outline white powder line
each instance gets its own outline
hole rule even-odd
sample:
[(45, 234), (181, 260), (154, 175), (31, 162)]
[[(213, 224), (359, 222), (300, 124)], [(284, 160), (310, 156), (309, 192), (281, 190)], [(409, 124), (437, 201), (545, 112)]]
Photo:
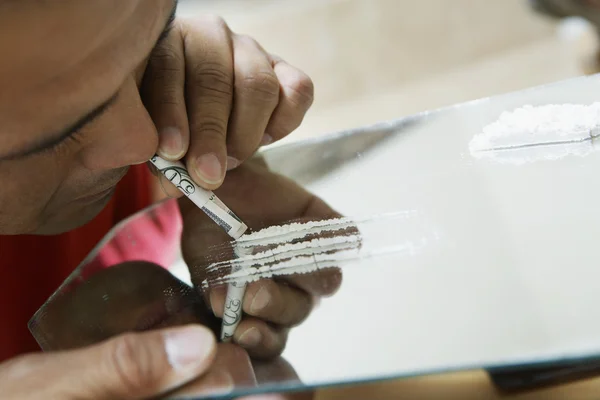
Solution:
[(247, 254), (234, 260), (225, 261), (213, 264), (207, 267), (207, 271), (212, 272), (224, 268), (233, 268), (238, 269), (247, 267), (250, 264), (270, 262), (282, 256), (289, 257), (300, 256), (308, 254), (312, 254), (316, 251), (321, 253), (345, 249), (351, 247), (360, 247), (361, 239), (359, 235), (351, 235), (331, 238), (317, 238), (302, 242), (280, 245), (274, 248), (259, 252), (255, 254)]
[(313, 254), (312, 257), (306, 257), (302, 258), (296, 257), (281, 261), (274, 265), (270, 266), (266, 265), (256, 268), (246, 268), (224, 276), (208, 281), (206, 278), (202, 283), (202, 287), (206, 289), (210, 287), (226, 284), (233, 282), (241, 282), (248, 283), (277, 276), (310, 273), (318, 270), (330, 268), (340, 268), (372, 258), (395, 254), (401, 254), (414, 255), (425, 243), (420, 246), (410, 242), (391, 247), (376, 249), (369, 251), (361, 251), (358, 249), (343, 251), (333, 254)]
[(359, 218), (343, 218), (292, 224), (267, 228), (241, 238), (237, 241), (214, 247), (210, 250), (218, 255), (230, 254), (232, 245), (235, 250), (235, 258), (213, 263), (206, 268), (207, 277), (201, 285), (206, 288), (223, 284), (234, 284), (244, 285), (250, 282), (274, 276), (313, 272), (319, 269), (345, 266), (349, 264), (355, 264), (365, 259), (396, 253), (413, 255), (429, 244), (438, 241), (440, 237), (439, 232), (417, 211), (412, 210)]
[[(255, 260), (254, 262), (230, 263), (220, 265), (217, 270), (223, 270), (230, 271), (227, 276), (231, 277), (251, 275), (256, 271), (262, 268), (272, 269), (276, 269), (288, 262), (295, 260), (302, 260), (306, 261), (303, 265), (307, 265), (307, 263), (317, 263), (321, 260), (325, 260), (329, 259), (336, 260), (341, 260), (340, 256), (349, 252), (354, 252), (358, 255), (359, 250), (358, 246), (347, 246), (345, 247), (339, 246), (334, 250), (328, 247), (327, 252), (319, 251), (301, 251), (289, 252), (275, 256), (270, 257), (260, 260)], [(233, 264), (240, 266), (242, 267), (233, 269)]]
[(383, 219), (387, 220), (414, 217), (417, 213), (413, 210), (382, 214), (365, 217), (360, 219), (354, 218), (341, 218), (300, 223), (293, 223), (285, 225), (268, 227), (258, 231), (246, 234), (235, 241), (236, 245), (245, 247), (249, 246), (270, 245), (278, 243), (287, 243), (304, 237), (309, 234), (320, 234), (326, 231), (334, 231), (343, 229), (356, 227), (357, 224), (365, 222), (372, 222)]

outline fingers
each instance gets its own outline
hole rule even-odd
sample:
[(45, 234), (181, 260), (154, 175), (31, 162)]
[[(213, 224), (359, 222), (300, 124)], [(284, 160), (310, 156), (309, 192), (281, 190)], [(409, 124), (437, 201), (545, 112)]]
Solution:
[[(271, 323), (290, 327), (301, 323), (309, 314), (312, 308), (313, 304), (311, 296), (305, 292), (287, 284), (266, 279), (251, 283), (247, 286), (243, 303), (243, 310), (247, 315), (262, 319)], [(218, 287), (211, 290), (210, 295), (210, 303), (213, 311), (217, 317), (222, 317), (226, 292), (226, 287)]]
[(229, 130), (228, 141), (228, 169), (235, 168), (242, 161), (251, 156), (261, 143), (265, 130), (273, 112), (278, 105), (280, 89), (278, 78), (266, 53), (254, 40), (247, 36), (235, 35), (233, 39), (234, 48), (235, 72), (234, 101)]
[(168, 198), (180, 198), (184, 196), (182, 192), (170, 181), (159, 171), (157, 170), (156, 166), (150, 162), (146, 162), (147, 165), (151, 173), (157, 178), (158, 182), (158, 186), (161, 194)]
[[(243, 305), (244, 316), (234, 333), (233, 341), (247, 350), (252, 357), (259, 358), (271, 358), (282, 352), (287, 340), (288, 329), (302, 322), (309, 314), (313, 306), (314, 299), (306, 292), (282, 282), (278, 282), (271, 280), (262, 280), (248, 285), (244, 298)], [(226, 286), (218, 286), (211, 289), (210, 294), (210, 303), (215, 316), (222, 318), (225, 299), (227, 292)]]
[[(231, 34), (228, 28), (222, 20), (211, 18), (206, 21), (202, 20), (189, 24), (184, 36), (184, 51), (186, 55), (186, 78), (185, 87), (191, 135), (189, 149), (186, 159), (187, 168), (195, 181), (206, 189), (216, 189), (223, 181), (227, 164), (227, 154), (226, 145), (228, 124), (233, 98), (233, 64)], [(213, 29), (202, 29), (203, 23), (209, 24)]]
[(219, 395), (225, 395), (232, 392), (237, 387), (252, 387), (256, 386), (256, 380), (251, 362), (247, 352), (238, 346), (231, 344), (219, 344), (216, 358), (212, 364), (209, 372), (200, 378), (169, 394), (168, 398), (178, 399), (205, 396), (213, 397)]
[(247, 159), (262, 145), (267, 145), (286, 136), (298, 127), (312, 103), (314, 91), (312, 82), (308, 76), (279, 58), (270, 55), (252, 38), (232, 33), (222, 18), (206, 16), (192, 21), (180, 21), (163, 42), (154, 50), (149, 59), (141, 89), (144, 102), (159, 132), (158, 154), (167, 160), (177, 160), (185, 157), (186, 166), (195, 182), (207, 189), (214, 190), (220, 186), (227, 170), (234, 168)]
[(100, 389), (108, 393), (98, 393), (90, 398), (112, 398), (133, 399), (161, 394), (188, 382), (205, 372), (213, 361), (216, 351), (216, 340), (207, 328), (199, 326), (190, 326), (183, 328), (172, 329), (161, 332), (150, 332), (142, 334), (127, 334), (97, 347), (98, 355), (88, 354), (88, 360), (96, 358), (97, 366), (88, 378), (82, 380), (104, 388)]
[(144, 103), (156, 126), (159, 137), (159, 146), (157, 153), (162, 157), (169, 160), (180, 160), (188, 150), (189, 136), (189, 130), (184, 90), (185, 76), (185, 64), (183, 44), (179, 30), (175, 29), (152, 51), (144, 76), (144, 82), (142, 86), (142, 95)]
[(264, 279), (248, 285), (244, 298), (243, 309), (246, 314), (277, 324), (287, 326), (293, 326), (302, 322), (309, 314), (312, 308), (312, 299), (307, 293), (291, 286), (271, 280)]
[(314, 100), (314, 86), (310, 77), (298, 69), (292, 66), (277, 56), (270, 55), (273, 67), (281, 88), (278, 105), (272, 115), (266, 130), (264, 145), (283, 138), (299, 127)]
[(258, 359), (270, 359), (282, 353), (288, 338), (289, 328), (277, 327), (269, 324), (262, 320), (250, 317), (245, 317), (238, 326), (233, 337), (233, 341), (247, 350), (251, 357)]
[(304, 73), (278, 57), (267, 54), (258, 43), (248, 36), (235, 35), (233, 40), (234, 48), (235, 70), (234, 103), (228, 139), (228, 153), (231, 158), (230, 167), (236, 166), (251, 156), (259, 146), (268, 145), (287, 136), (300, 125), (314, 98), (314, 88), (312, 80)]
[(296, 274), (288, 276), (285, 279), (293, 285), (315, 297), (326, 297), (334, 295), (340, 288), (342, 280), (342, 273), (339, 268), (331, 267), (317, 270), (308, 274)]
[[(96, 345), (82, 349), (63, 352), (30, 355), (3, 364), (0, 368), (0, 378), (3, 394), (9, 398), (29, 398), (32, 392), (42, 394), (46, 398), (109, 399), (138, 399), (158, 396), (183, 385), (204, 374), (213, 362), (216, 351), (216, 341), (209, 329), (196, 325), (191, 325), (186, 327), (135, 334), (126, 334)], [(19, 379), (10, 378), (18, 375)]]

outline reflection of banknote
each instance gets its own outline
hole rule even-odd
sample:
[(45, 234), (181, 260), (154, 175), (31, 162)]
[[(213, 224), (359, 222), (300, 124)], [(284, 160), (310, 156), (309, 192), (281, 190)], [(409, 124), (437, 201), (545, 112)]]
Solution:
[[(221, 338), (222, 341), (230, 341), (234, 333), (242, 318), (242, 313), (243, 299), (246, 287), (246, 283), (242, 281), (234, 281), (229, 282), (225, 303), (222, 323)], [(237, 258), (239, 258), (246, 254), (246, 249), (235, 245), (234, 252)], [(231, 267), (231, 274), (237, 273), (244, 267), (238, 264)]]

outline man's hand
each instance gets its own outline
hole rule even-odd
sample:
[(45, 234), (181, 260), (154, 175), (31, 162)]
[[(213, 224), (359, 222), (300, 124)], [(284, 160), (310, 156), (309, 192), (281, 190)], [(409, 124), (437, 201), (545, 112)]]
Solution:
[[(142, 97), (159, 133), (159, 156), (169, 160), (183, 159), (192, 178), (205, 189), (214, 189), (220, 186), (227, 170), (233, 169), (252, 155), (258, 147), (283, 138), (299, 126), (313, 101), (313, 83), (307, 75), (274, 55), (267, 53), (253, 38), (233, 33), (221, 18), (205, 17), (192, 20), (177, 20), (171, 32), (150, 56), (141, 89)], [(174, 197), (181, 195), (173, 190)]]
[[(300, 274), (272, 279), (264, 279), (248, 284), (243, 303), (244, 317), (234, 333), (233, 341), (243, 347), (255, 358), (271, 358), (281, 353), (285, 345), (289, 328), (299, 324), (308, 316), (315, 304), (321, 297), (333, 295), (340, 287), (342, 276), (339, 268), (327, 268), (308, 274)], [(267, 226), (284, 224), (293, 221), (321, 220), (340, 216), (323, 201), (290, 180), (269, 170), (260, 159), (253, 159), (230, 173), (221, 188), (215, 192), (251, 229), (256, 230)], [(219, 257), (233, 257), (229, 254), (214, 250), (215, 246), (222, 247), (231, 241), (226, 233), (185, 197), (180, 202), (183, 220), (182, 252), (194, 283), (198, 288), (207, 277), (206, 268), (212, 263), (222, 261)], [(222, 318), (227, 287), (221, 285), (202, 292), (215, 315)]]
[(206, 373), (215, 360), (217, 345), (213, 334), (207, 328), (196, 325), (141, 333), (129, 333), (86, 348), (53, 353), (26, 355), (0, 364), (0, 392), (5, 400), (48, 399), (65, 399), (92, 400), (138, 399), (155, 398), (178, 389), (193, 381), (195, 385), (199, 385), (204, 381), (206, 385), (214, 387), (216, 380), (220, 379), (219, 384), (224, 379), (222, 370)]
[[(153, 398), (168, 391), (168, 398), (223, 394), (240, 388), (249, 389), (261, 383), (291, 382), (299, 380), (294, 370), (282, 360), (253, 366), (247, 352), (239, 346), (231, 344), (215, 345), (214, 333), (218, 328), (198, 294), (161, 267), (145, 262), (128, 262), (99, 271), (71, 290), (59, 292), (47, 303), (32, 328), (37, 338), (43, 340), (45, 349), (52, 351), (43, 355), (29, 355), (0, 365), (0, 391), (3, 399), (51, 398), (78, 399), (134, 399)], [(313, 394), (309, 393), (281, 395), (278, 399), (310, 399)], [(179, 356), (193, 364), (188, 369), (174, 370), (184, 361), (176, 361)], [(121, 336), (124, 332), (136, 332), (169, 327), (171, 330), (150, 331), (144, 334), (131, 333)], [(165, 339), (182, 338), (179, 342), (165, 344)], [(189, 327), (172, 330), (174, 326)]]

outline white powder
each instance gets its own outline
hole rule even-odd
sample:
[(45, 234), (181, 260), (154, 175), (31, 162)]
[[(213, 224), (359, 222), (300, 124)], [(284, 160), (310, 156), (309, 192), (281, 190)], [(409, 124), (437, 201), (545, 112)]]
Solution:
[(416, 211), (402, 211), (398, 212), (375, 215), (360, 219), (358, 218), (340, 218), (306, 222), (300, 223), (292, 223), (284, 225), (267, 227), (256, 232), (245, 234), (236, 241), (236, 246), (251, 246), (266, 245), (278, 243), (287, 243), (295, 239), (298, 239), (310, 234), (322, 234), (322, 232), (340, 230), (350, 228), (356, 228), (357, 224), (367, 222), (372, 222), (380, 220), (385, 220), (404, 219), (416, 215)]
[(519, 162), (528, 162), (543, 159), (558, 159), (570, 154), (585, 155), (594, 150), (592, 139), (600, 135), (600, 102), (589, 105), (569, 104), (555, 104), (539, 106), (526, 105), (509, 112), (502, 113), (497, 121), (484, 127), (482, 133), (474, 136), (469, 145), (472, 154), (477, 157), (491, 157), (500, 161)]
[(431, 237), (436, 235), (430, 232), (425, 236), (418, 230), (411, 230), (409, 239), (401, 239), (399, 234), (395, 239), (389, 232), (400, 231), (397, 226), (410, 227), (409, 219), (420, 228), (420, 219), (415, 211), (407, 211), (374, 216), (362, 219), (343, 218), (292, 224), (270, 227), (242, 237), (231, 244), (236, 250), (236, 259), (213, 263), (207, 269), (209, 278), (202, 283), (205, 287), (234, 282), (245, 283), (278, 275), (286, 275), (312, 272), (318, 269), (337, 267), (341, 267), (351, 261), (357, 261), (365, 258), (394, 253), (413, 254), (431, 241)]
[(250, 244), (255, 245), (262, 242), (267, 243), (273, 243), (272, 240), (279, 242), (284, 242), (294, 237), (300, 237), (304, 236), (311, 231), (317, 233), (324, 229), (329, 230), (334, 228), (341, 229), (355, 226), (356, 222), (349, 218), (338, 218), (334, 219), (307, 222), (301, 223), (292, 223), (280, 226), (273, 226), (265, 228), (259, 231), (246, 234), (241, 237), (237, 240), (237, 245), (246, 245)]
[(273, 248), (253, 254), (245, 254), (236, 260), (213, 264), (207, 268), (207, 272), (218, 269), (225, 265), (229, 266), (235, 264), (250, 264), (274, 262), (282, 258), (299, 257), (314, 254), (315, 251), (320, 252), (324, 252), (341, 250), (359, 247), (361, 240), (360, 235), (356, 234), (354, 235), (342, 236), (330, 238), (317, 238), (295, 243), (280, 244)]
[(427, 244), (425, 240), (420, 240), (420, 243), (401, 243), (395, 246), (378, 248), (368, 251), (359, 248), (339, 249), (334, 253), (325, 253), (321, 252), (307, 253), (304, 258), (297, 255), (290, 258), (284, 258), (271, 265), (252, 264), (219, 278), (214, 279), (209, 283), (206, 279), (202, 285), (205, 288), (212, 286), (234, 282), (243, 282), (247, 283), (275, 276), (310, 273), (320, 269), (331, 268), (340, 268), (351, 263), (359, 263), (368, 258), (383, 256), (392, 254), (396, 255), (402, 253), (408, 255), (413, 255), (422, 247)]

